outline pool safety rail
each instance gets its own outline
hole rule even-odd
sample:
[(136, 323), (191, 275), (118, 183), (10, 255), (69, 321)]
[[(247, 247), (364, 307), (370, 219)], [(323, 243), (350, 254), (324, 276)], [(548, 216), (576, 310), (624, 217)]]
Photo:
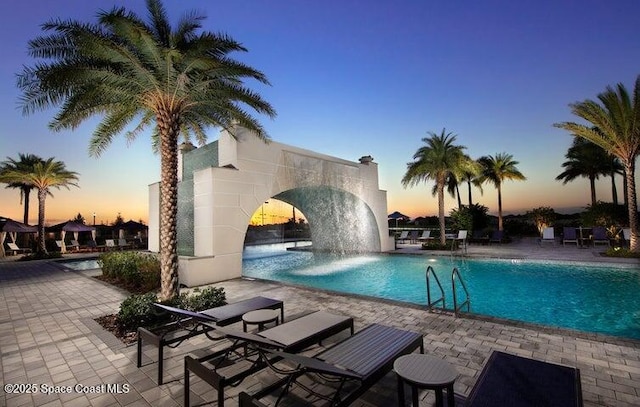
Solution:
[[(433, 266), (428, 266), (426, 271), (427, 301), (427, 306), (429, 311), (433, 311), (439, 303), (441, 304), (440, 308), (443, 310), (450, 310), (446, 308), (444, 291), (442, 285), (439, 280), (432, 267)], [(453, 301), (453, 311), (456, 317), (460, 314), (462, 309), (466, 306), (466, 312), (470, 312), (470, 298), (468, 290), (457, 268), (453, 268), (451, 276)], [(440, 297), (432, 300), (431, 293), (431, 279), (433, 279), (437, 285), (440, 292)], [(464, 301), (458, 305), (458, 299), (456, 285), (456, 280), (458, 280), (465, 295)]]
[[(444, 291), (442, 286), (439, 280), (432, 267), (433, 266), (428, 266), (426, 273), (427, 298), (427, 303), (429, 311), (432, 311), (437, 304), (441, 302), (442, 304), (442, 309), (446, 309)], [(438, 286), (439, 290), (441, 294), (440, 298), (433, 301), (431, 299), (430, 279), (433, 277)]]

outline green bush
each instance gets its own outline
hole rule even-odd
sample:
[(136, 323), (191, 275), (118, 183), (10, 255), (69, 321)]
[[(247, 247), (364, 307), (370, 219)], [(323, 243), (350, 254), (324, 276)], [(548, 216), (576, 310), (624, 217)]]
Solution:
[(159, 261), (155, 255), (142, 253), (131, 251), (123, 251), (119, 252), (111, 252), (102, 254), (99, 259), (99, 263), (102, 269), (103, 275), (108, 278), (114, 279), (138, 289), (149, 291), (157, 289), (160, 285), (160, 265)]
[[(158, 302), (157, 295), (153, 292), (140, 295), (133, 295), (127, 298), (121, 303), (118, 315), (118, 322), (121, 328), (127, 331), (133, 331), (140, 327), (152, 328), (170, 321), (171, 315), (161, 311), (157, 307), (153, 307), (153, 303)], [(193, 311), (199, 311), (220, 306), (226, 304), (226, 295), (223, 288), (216, 288), (210, 287), (201, 291), (197, 289), (190, 295), (182, 294), (167, 302), (163, 302), (163, 304), (179, 308), (187, 309)]]
[(226, 296), (223, 288), (208, 287), (201, 291), (196, 288), (193, 294), (185, 297), (182, 301), (183, 308), (195, 311), (203, 310), (212, 308), (226, 304)]
[(640, 258), (640, 253), (633, 252), (626, 248), (616, 247), (610, 247), (604, 254), (605, 256), (610, 257), (634, 258)]

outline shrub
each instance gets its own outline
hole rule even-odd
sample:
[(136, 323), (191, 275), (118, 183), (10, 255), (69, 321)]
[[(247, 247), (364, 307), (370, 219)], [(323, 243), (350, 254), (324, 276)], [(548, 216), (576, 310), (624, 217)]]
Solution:
[(132, 251), (124, 251), (120, 252), (111, 252), (100, 255), (99, 262), (104, 276), (108, 278), (113, 279), (140, 290), (149, 291), (157, 289), (160, 285), (160, 263), (156, 256)]
[(208, 287), (201, 291), (196, 288), (193, 294), (185, 297), (182, 301), (183, 308), (194, 311), (198, 311), (212, 308), (226, 304), (226, 296), (223, 288)]
[[(133, 295), (127, 298), (121, 303), (118, 315), (118, 322), (121, 328), (126, 331), (133, 331), (140, 327), (151, 328), (170, 321), (171, 315), (163, 312), (154, 307), (153, 303), (158, 302), (157, 295), (153, 292), (140, 295)], [(201, 291), (197, 289), (190, 295), (182, 294), (167, 302), (163, 302), (163, 304), (194, 311), (199, 311), (220, 306), (226, 304), (226, 295), (223, 288), (216, 288), (210, 287)]]
[(640, 258), (640, 253), (633, 252), (626, 248), (616, 247), (610, 247), (604, 254), (605, 256), (610, 257), (636, 258)]

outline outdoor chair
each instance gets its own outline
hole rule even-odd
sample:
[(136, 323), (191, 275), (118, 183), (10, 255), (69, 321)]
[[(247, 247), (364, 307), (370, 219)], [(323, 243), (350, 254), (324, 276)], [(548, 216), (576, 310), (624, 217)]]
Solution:
[(601, 226), (595, 226), (592, 230), (592, 243), (595, 248), (596, 243), (597, 244), (604, 244), (608, 246), (610, 245), (610, 241), (607, 235), (607, 232), (605, 228)]
[(115, 250), (116, 248), (115, 241), (112, 239), (106, 239), (105, 242), (105, 247), (107, 251), (110, 250)]
[(423, 242), (429, 241), (434, 239), (434, 238), (430, 236), (431, 232), (430, 230), (424, 230), (418, 239), (418, 241)]
[(124, 250), (130, 248), (131, 246), (124, 238), (120, 238), (119, 240), (118, 238), (118, 247), (120, 250)]
[(489, 240), (489, 243), (497, 243), (501, 244), (503, 242), (504, 238), (504, 231), (498, 230), (494, 230), (496, 231), (493, 231), (491, 236)]
[(69, 250), (74, 250), (79, 251), (80, 247), (80, 246), (77, 240), (71, 240), (71, 243), (65, 246)]
[[(372, 324), (350, 337), (312, 357), (280, 352), (262, 351), (263, 358), (278, 358), (293, 364), (294, 368), (286, 366), (280, 367), (278, 362), (270, 362), (269, 366), (279, 375), (284, 377), (251, 395), (245, 392), (239, 393), (240, 407), (262, 407), (267, 405), (259, 400), (274, 393), (279, 393), (275, 402), (276, 407), (286, 397), (291, 400), (285, 405), (296, 405), (309, 404), (322, 400), (333, 406), (347, 406), (353, 402), (383, 377), (392, 370), (394, 361), (401, 356), (420, 349), (420, 353), (424, 353), (424, 348), (422, 334), (378, 324)], [(318, 388), (323, 383), (327, 384), (333, 394)], [(299, 388), (307, 394), (299, 396), (292, 391)], [(308, 381), (314, 380), (310, 386)]]
[(137, 367), (142, 367), (142, 352), (143, 342), (147, 342), (157, 347), (158, 373), (158, 385), (163, 384), (164, 347), (175, 348), (188, 339), (202, 334), (206, 334), (215, 329), (211, 324), (218, 326), (224, 326), (241, 321), (243, 315), (248, 312), (261, 309), (280, 309), (281, 320), (284, 320), (283, 301), (258, 296), (249, 299), (198, 312), (194, 312), (160, 304), (153, 304), (159, 309), (173, 315), (176, 320), (155, 329), (138, 328), (137, 351)]
[(452, 244), (451, 249), (452, 253), (458, 250), (462, 250), (466, 255), (468, 249), (467, 244), (467, 239), (468, 231), (466, 230), (460, 230), (457, 235), (453, 240), (452, 238)]
[[(317, 311), (266, 330), (255, 333), (232, 331), (226, 328), (220, 331), (225, 338), (232, 341), (232, 345), (224, 349), (196, 359), (191, 356), (185, 356), (184, 391), (184, 406), (190, 406), (190, 374), (193, 373), (212, 386), (217, 390), (218, 406), (224, 406), (224, 388), (230, 385), (236, 385), (249, 376), (266, 367), (268, 362), (272, 364), (275, 360), (263, 359), (261, 352), (265, 349), (272, 351), (298, 352), (349, 328), (351, 336), (354, 332), (354, 323), (351, 317), (336, 315), (321, 311)], [(231, 365), (229, 375), (225, 375), (224, 368)], [(237, 352), (243, 348), (244, 353)]]
[(409, 233), (409, 242), (412, 243), (416, 243), (418, 242), (419, 234), (420, 234), (419, 231), (415, 230)]
[(563, 230), (563, 245), (564, 247), (566, 243), (576, 243), (576, 246), (579, 246), (579, 242), (578, 237), (576, 232), (576, 228), (572, 227), (564, 227)]
[(9, 251), (12, 251), (14, 255), (18, 254), (19, 253), (30, 253), (32, 249), (28, 248), (21, 248), (15, 243), (9, 243), (8, 241), (7, 245), (9, 249)]
[(485, 245), (490, 244), (490, 238), (486, 233), (481, 230), (478, 230), (473, 232), (472, 236), (469, 240), (469, 243), (480, 244)]
[(535, 406), (556, 407), (581, 407), (583, 404), (579, 369), (531, 359), (498, 351), (493, 351), (471, 391), (465, 405), (465, 407), (488, 406), (531, 407)]
[(625, 241), (627, 246), (630, 247), (631, 237), (631, 228), (623, 228), (622, 231), (623, 237)]
[(555, 232), (553, 227), (547, 227), (543, 229), (542, 236), (540, 242), (541, 246), (544, 243), (551, 243), (555, 245)]
[(409, 231), (402, 231), (400, 235), (397, 239), (397, 241), (405, 243), (408, 239), (409, 241)]

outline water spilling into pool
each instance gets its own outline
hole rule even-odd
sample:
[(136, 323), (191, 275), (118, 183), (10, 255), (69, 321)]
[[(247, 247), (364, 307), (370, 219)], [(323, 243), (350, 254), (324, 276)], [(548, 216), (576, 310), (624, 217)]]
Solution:
[[(243, 263), (243, 276), (279, 281), (345, 293), (352, 293), (405, 302), (426, 305), (426, 290), (425, 273), (427, 266), (431, 265), (445, 289), (446, 308), (452, 308), (451, 272), (456, 266), (469, 290), (471, 301), (471, 312), (491, 316), (635, 339), (640, 338), (640, 271), (631, 267), (585, 263), (562, 263), (502, 260), (465, 260), (442, 257), (386, 255), (340, 256), (322, 253), (287, 251), (280, 244), (267, 247), (246, 247)], [(440, 295), (432, 284), (432, 298)]]

